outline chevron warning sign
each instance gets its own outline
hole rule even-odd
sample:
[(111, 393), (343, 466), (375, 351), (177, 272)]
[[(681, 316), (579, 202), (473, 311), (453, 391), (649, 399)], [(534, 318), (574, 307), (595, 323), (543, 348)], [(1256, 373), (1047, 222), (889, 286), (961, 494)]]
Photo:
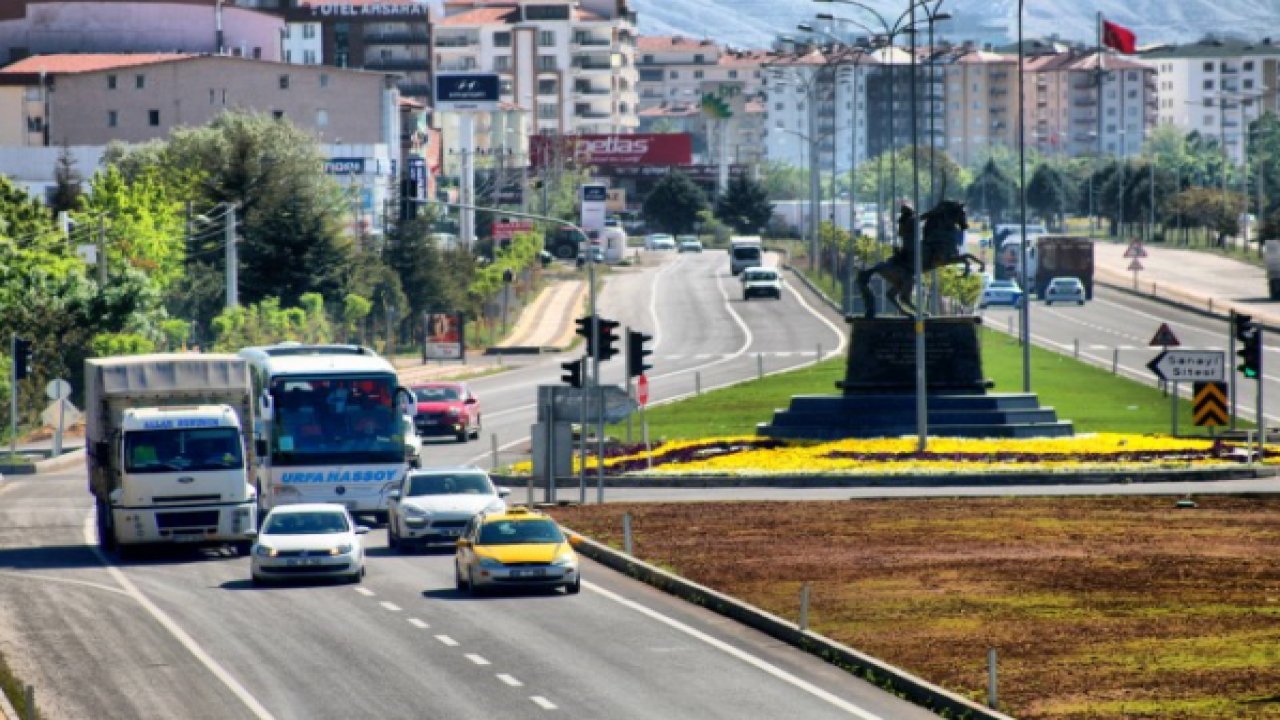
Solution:
[(1193, 421), (1196, 426), (1222, 426), (1228, 424), (1227, 395), (1227, 386), (1225, 382), (1195, 382), (1194, 386), (1193, 405)]

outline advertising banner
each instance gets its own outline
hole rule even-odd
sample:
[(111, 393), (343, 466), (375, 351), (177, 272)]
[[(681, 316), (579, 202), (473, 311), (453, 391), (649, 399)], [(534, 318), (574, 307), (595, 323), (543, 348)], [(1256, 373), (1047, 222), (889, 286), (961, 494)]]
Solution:
[(463, 314), (459, 312), (424, 312), (424, 331), (425, 339), (423, 360), (463, 360), (465, 355)]
[(692, 139), (689, 133), (643, 134), (583, 135), (567, 136), (535, 135), (530, 137), (531, 164), (536, 168), (563, 162), (572, 162), (580, 165), (605, 166), (676, 166), (689, 164), (692, 160)]
[(410, 157), (408, 162), (409, 176), (415, 185), (415, 199), (420, 200), (426, 199), (427, 187), (427, 176), (425, 159), (420, 157)]
[(585, 184), (581, 186), (580, 199), (580, 227), (586, 230), (599, 230), (605, 228), (605, 220), (608, 190), (607, 186), (598, 184)]
[(492, 226), (492, 235), (495, 240), (509, 240), (517, 233), (525, 233), (532, 232), (534, 228), (534, 223), (530, 220), (509, 220), (505, 221), (495, 221)]
[(440, 111), (491, 111), (496, 109), (499, 98), (499, 79), (496, 73), (437, 73), (435, 77), (435, 110)]

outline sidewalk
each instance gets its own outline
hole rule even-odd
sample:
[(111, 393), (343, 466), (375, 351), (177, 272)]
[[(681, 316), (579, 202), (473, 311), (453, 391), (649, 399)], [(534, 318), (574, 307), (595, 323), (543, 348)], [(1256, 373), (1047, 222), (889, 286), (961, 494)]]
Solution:
[(1207, 252), (1162, 247), (1158, 244), (1143, 245), (1148, 257), (1138, 259), (1144, 269), (1135, 273), (1127, 269), (1134, 259), (1124, 257), (1128, 243), (1097, 241), (1095, 245), (1095, 283), (1166, 301), (1192, 310), (1225, 318), (1231, 310), (1250, 315), (1273, 330), (1280, 330), (1280, 301), (1269, 300), (1266, 272), (1263, 268)]
[(399, 358), (394, 361), (400, 378), (403, 383), (466, 377), (492, 372), (504, 364), (503, 356), (558, 352), (569, 347), (575, 338), (573, 319), (582, 314), (587, 287), (583, 279), (569, 278), (551, 282), (526, 306), (506, 337), (489, 351), (483, 354), (469, 354), (466, 362), (442, 361), (424, 361), (419, 358)]

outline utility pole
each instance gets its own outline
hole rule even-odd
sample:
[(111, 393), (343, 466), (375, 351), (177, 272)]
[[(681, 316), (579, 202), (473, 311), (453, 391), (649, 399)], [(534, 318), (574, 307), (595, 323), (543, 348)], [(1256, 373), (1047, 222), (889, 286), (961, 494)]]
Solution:
[(228, 203), (224, 227), (225, 260), (226, 266), (225, 276), (226, 282), (226, 308), (233, 308), (239, 306), (238, 295), (238, 262), (236, 244), (237, 206), (233, 203)]
[(108, 280), (108, 269), (106, 252), (105, 231), (105, 215), (98, 215), (98, 222), (97, 245), (97, 259), (98, 283), (100, 289), (105, 288)]

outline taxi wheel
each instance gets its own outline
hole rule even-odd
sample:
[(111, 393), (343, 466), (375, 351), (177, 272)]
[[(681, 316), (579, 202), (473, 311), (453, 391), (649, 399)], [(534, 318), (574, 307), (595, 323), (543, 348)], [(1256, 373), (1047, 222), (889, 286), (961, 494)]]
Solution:
[(565, 594), (578, 594), (581, 590), (581, 576), (575, 578), (574, 582), (565, 586)]

